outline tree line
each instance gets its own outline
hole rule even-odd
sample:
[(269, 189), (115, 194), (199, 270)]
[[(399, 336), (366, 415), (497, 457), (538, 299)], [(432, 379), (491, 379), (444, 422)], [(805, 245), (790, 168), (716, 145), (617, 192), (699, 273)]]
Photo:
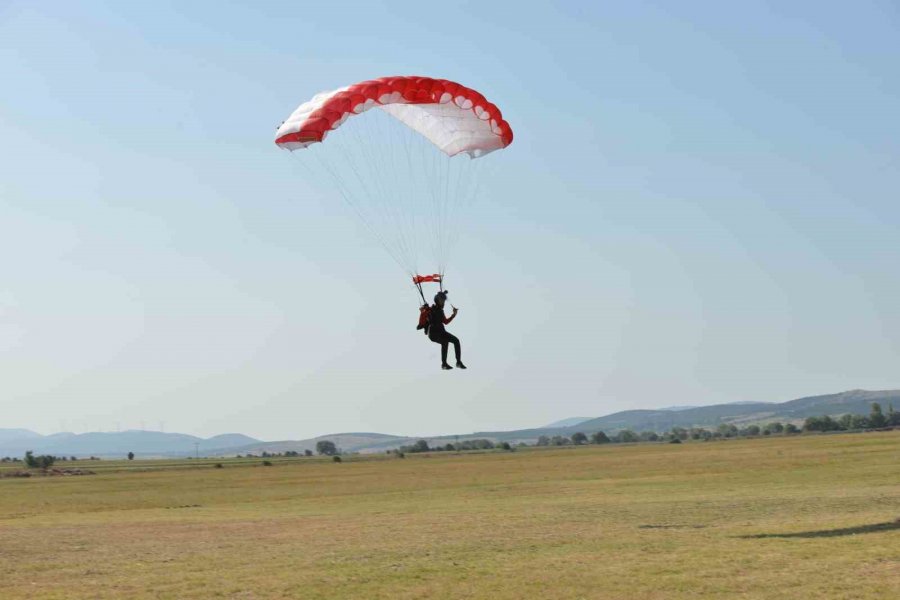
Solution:
[(0, 459), (0, 463), (20, 463), (24, 462), (29, 468), (46, 468), (57, 462), (64, 462), (82, 460), (101, 460), (97, 457), (93, 456), (86, 458), (80, 459), (75, 456), (62, 456), (44, 455), (34, 456), (32, 451), (27, 451), (24, 459), (17, 457), (13, 457), (5, 456)]
[[(869, 415), (845, 414), (835, 418), (828, 415), (807, 417), (801, 428), (792, 423), (771, 422), (762, 426), (754, 424), (742, 427), (732, 424), (720, 424), (716, 429), (674, 427), (665, 432), (622, 430), (610, 435), (600, 430), (592, 433), (576, 432), (571, 437), (560, 435), (539, 437), (534, 445), (539, 447), (618, 443), (657, 442), (680, 443), (687, 440), (702, 441), (733, 438), (778, 435), (795, 435), (804, 432), (828, 432), (873, 430), (900, 427), (900, 414), (890, 404), (886, 413), (878, 402), (872, 403)], [(423, 438), (410, 445), (404, 445), (386, 452), (402, 456), (406, 453), (449, 452), (496, 449), (510, 451), (514, 448), (507, 442), (497, 442), (487, 439), (472, 439), (432, 446)], [(79, 460), (75, 457), (44, 455), (35, 456), (32, 451), (27, 451), (24, 460), (16, 457), (2, 457), (0, 463), (24, 462), (27, 467), (47, 469), (58, 461)], [(316, 445), (316, 453), (321, 456), (337, 457), (343, 452), (331, 440), (319, 440)], [(307, 449), (302, 452), (288, 451), (281, 453), (261, 452), (261, 458), (312, 456), (313, 452)], [(255, 454), (247, 453), (244, 458), (257, 458)], [(135, 454), (128, 452), (128, 459), (133, 460)], [(517, 446), (524, 447), (529, 445), (521, 441)], [(92, 455), (88, 460), (101, 460)]]
[(408, 453), (439, 452), (445, 451), (450, 452), (478, 450), (490, 450), (494, 449), (511, 450), (512, 448), (508, 442), (502, 442), (496, 443), (488, 439), (474, 439), (440, 445), (430, 446), (426, 440), (420, 439), (413, 444), (401, 446), (396, 451), (388, 450), (387, 453), (395, 452), (402, 454)]
[[(795, 435), (806, 432), (859, 431), (900, 427), (900, 415), (890, 404), (886, 413), (878, 403), (873, 403), (869, 415), (858, 415), (846, 414), (836, 418), (825, 416), (808, 417), (801, 427), (793, 423), (772, 422), (762, 425), (755, 424), (739, 427), (734, 424), (721, 424), (714, 429), (699, 427), (674, 427), (662, 433), (651, 431), (636, 432), (627, 428), (610, 435), (602, 431), (590, 433), (577, 432), (569, 436), (557, 435), (553, 436), (541, 435), (534, 445), (539, 447), (618, 443), (657, 442), (679, 443), (690, 440), (698, 441), (778, 435)], [(410, 445), (406, 445), (388, 453), (395, 452), (399, 454), (448, 451), (503, 449), (512, 450), (508, 442), (496, 443), (487, 439), (475, 439), (441, 445), (430, 446), (426, 440), (421, 439)], [(517, 446), (524, 447), (529, 445), (521, 441)]]

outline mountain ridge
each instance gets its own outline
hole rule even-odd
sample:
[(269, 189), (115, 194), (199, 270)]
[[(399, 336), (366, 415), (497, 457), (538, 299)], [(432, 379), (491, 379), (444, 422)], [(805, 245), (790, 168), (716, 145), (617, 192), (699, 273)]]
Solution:
[(27, 449), (39, 454), (118, 457), (134, 452), (139, 458), (158, 457), (187, 457), (201, 452), (205, 456), (314, 451), (317, 441), (330, 440), (345, 452), (381, 452), (424, 439), (431, 445), (441, 445), (469, 439), (484, 438), (497, 442), (534, 443), (539, 436), (570, 435), (579, 432), (590, 433), (601, 430), (609, 433), (624, 429), (661, 432), (676, 427), (699, 427), (714, 428), (721, 424), (750, 425), (774, 421), (799, 422), (810, 416), (868, 413), (872, 402), (891, 404), (900, 410), (900, 390), (871, 391), (857, 389), (839, 393), (804, 397), (779, 403), (763, 402), (742, 402), (673, 409), (638, 409), (622, 411), (583, 421), (579, 418), (562, 419), (543, 427), (504, 431), (484, 431), (436, 436), (407, 436), (368, 432), (348, 432), (323, 435), (301, 440), (262, 441), (239, 433), (222, 434), (205, 439), (187, 434), (134, 430), (122, 432), (91, 432), (80, 434), (65, 432), (45, 436), (26, 429), (0, 429), (0, 456), (22, 456)]

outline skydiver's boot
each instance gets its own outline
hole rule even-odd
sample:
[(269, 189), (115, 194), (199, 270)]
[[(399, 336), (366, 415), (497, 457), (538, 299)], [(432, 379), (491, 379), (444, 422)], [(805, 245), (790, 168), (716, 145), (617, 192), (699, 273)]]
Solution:
[(461, 361), (457, 361), (456, 363), (456, 367), (462, 369), (467, 369), (467, 368)]
[(451, 370), (454, 368), (447, 364), (448, 363), (443, 363), (441, 367), (444, 370)]

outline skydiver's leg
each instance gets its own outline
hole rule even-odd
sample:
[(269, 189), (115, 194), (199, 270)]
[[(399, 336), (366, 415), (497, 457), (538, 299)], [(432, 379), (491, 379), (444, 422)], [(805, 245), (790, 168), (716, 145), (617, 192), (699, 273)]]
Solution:
[[(457, 363), (461, 363), (461, 344), (459, 339), (455, 336), (447, 332), (446, 337), (447, 342), (452, 343), (454, 347), (456, 358)], [(446, 347), (446, 341), (445, 344)]]
[(442, 365), (446, 365), (447, 363), (448, 345), (449, 341), (446, 334), (441, 339), (439, 343), (441, 344), (441, 355)]
[[(450, 342), (456, 339), (451, 335), (445, 332), (439, 336), (441, 337), (432, 338), (432, 341), (441, 345), (441, 353), (442, 369), (448, 370), (453, 368), (447, 363), (448, 347)], [(458, 340), (456, 340), (455, 345), (457, 349), (457, 357), (458, 355)]]

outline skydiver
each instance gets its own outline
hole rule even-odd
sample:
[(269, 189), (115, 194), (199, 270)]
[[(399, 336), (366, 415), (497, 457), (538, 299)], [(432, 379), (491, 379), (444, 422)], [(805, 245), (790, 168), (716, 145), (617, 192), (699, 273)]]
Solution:
[(461, 361), (461, 347), (459, 339), (455, 336), (446, 331), (445, 326), (451, 322), (456, 316), (458, 312), (458, 308), (454, 307), (452, 314), (448, 319), (445, 315), (444, 308), (447, 296), (447, 291), (442, 291), (434, 296), (434, 305), (431, 307), (428, 333), (430, 340), (441, 345), (441, 355), (442, 363), (441, 367), (444, 371), (453, 369), (447, 362), (448, 346), (451, 342), (454, 346), (456, 361), (456, 367), (463, 369), (467, 368)]

